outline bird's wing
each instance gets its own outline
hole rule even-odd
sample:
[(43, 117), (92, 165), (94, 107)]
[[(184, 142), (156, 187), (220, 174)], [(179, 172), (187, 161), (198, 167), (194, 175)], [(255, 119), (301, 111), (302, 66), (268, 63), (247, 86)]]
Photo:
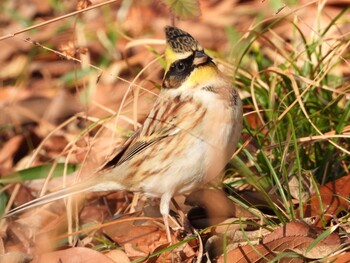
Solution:
[(160, 124), (158, 120), (153, 120), (158, 123), (153, 127), (156, 127), (152, 130), (152, 134), (148, 134), (144, 132), (147, 128), (147, 125), (142, 127), (134, 133), (134, 135), (129, 138), (124, 144), (122, 149), (109, 161), (105, 165), (102, 169), (108, 168), (112, 167), (117, 166), (133, 158), (152, 145), (167, 137), (175, 135), (180, 129), (179, 129), (170, 123), (166, 124), (164, 123)]

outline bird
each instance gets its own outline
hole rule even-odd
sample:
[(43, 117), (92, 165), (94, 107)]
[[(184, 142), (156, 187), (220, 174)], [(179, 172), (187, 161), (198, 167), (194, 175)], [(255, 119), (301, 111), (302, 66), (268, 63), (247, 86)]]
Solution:
[(167, 239), (171, 243), (171, 235), (168, 220), (171, 198), (176, 195), (187, 193), (207, 183), (217, 177), (231, 158), (236, 148), (241, 135), (243, 114), (241, 99), (230, 78), (224, 74), (195, 38), (188, 33), (175, 26), (165, 26), (166, 41), (165, 56), (166, 66), (160, 93), (142, 126), (130, 137), (123, 144), (120, 151), (110, 158), (99, 171), (89, 178), (60, 190), (48, 194), (12, 209), (5, 217), (8, 217), (34, 207), (40, 206), (69, 196), (85, 192), (116, 191), (124, 190), (143, 193), (148, 196), (160, 198), (160, 212), (163, 218)]

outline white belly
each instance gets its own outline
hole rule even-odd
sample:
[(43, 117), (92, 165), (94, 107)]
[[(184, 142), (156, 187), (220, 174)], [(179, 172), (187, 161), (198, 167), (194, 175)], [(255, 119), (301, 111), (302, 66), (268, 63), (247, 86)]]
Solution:
[(184, 154), (180, 156), (174, 156), (175, 158), (170, 162), (169, 160), (169, 169), (163, 174), (154, 175), (143, 182), (141, 186), (143, 192), (148, 193), (149, 195), (161, 197), (166, 192), (172, 191), (175, 195), (190, 191), (203, 182), (203, 174), (205, 174), (205, 167), (204, 162), (206, 162), (205, 157), (205, 153), (209, 150), (207, 144), (203, 141), (196, 139), (195, 146), (190, 149)]

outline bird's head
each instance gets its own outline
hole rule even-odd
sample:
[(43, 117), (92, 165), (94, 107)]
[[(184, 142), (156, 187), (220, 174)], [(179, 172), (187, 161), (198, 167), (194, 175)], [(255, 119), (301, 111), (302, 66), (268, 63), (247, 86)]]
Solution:
[(194, 84), (205, 82), (214, 76), (217, 72), (217, 68), (210, 57), (205, 52), (203, 48), (196, 39), (195, 39), (188, 33), (176, 27), (169, 26), (165, 27), (166, 43), (165, 58), (167, 65), (163, 81), (163, 89), (176, 89), (186, 82), (186, 87), (190, 87), (197, 86)]

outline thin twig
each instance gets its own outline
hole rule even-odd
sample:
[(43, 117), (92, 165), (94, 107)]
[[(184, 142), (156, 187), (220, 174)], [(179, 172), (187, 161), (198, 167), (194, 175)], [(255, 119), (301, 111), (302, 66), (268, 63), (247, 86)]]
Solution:
[(13, 33), (8, 34), (4, 36), (0, 37), (0, 41), (3, 40), (10, 38), (12, 38), (15, 36), (31, 30), (34, 29), (53, 23), (76, 15), (79, 14), (83, 13), (102, 6), (110, 4), (114, 2), (116, 2), (119, 0), (110, 0), (105, 2), (94, 5), (91, 6), (84, 9), (79, 10), (62, 16), (55, 18), (49, 20), (26, 28), (20, 30)]

